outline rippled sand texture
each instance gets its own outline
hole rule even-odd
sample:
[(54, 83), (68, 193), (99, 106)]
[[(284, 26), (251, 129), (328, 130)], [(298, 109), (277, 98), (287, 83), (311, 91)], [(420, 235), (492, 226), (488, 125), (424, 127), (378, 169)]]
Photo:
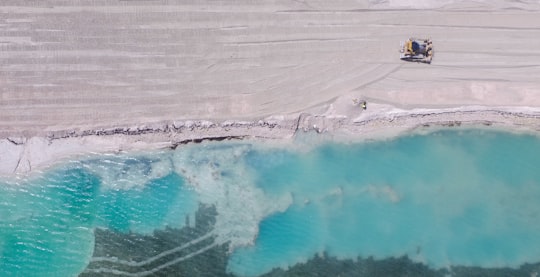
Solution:
[[(266, 3), (243, 0), (225, 1), (127, 1), (107, 0), (85, 1), (18, 1), (3, 1), (0, 10), (0, 126), (2, 136), (41, 134), (45, 131), (122, 125), (164, 120), (205, 118), (210, 119), (252, 118), (274, 114), (295, 113), (347, 94), (364, 97), (373, 101), (415, 106), (449, 106), (465, 104), (539, 106), (540, 46), (540, 4), (536, 1), (351, 1), (274, 1)], [(435, 56), (432, 65), (405, 63), (398, 59), (399, 41), (411, 36), (431, 36), (435, 46)]]

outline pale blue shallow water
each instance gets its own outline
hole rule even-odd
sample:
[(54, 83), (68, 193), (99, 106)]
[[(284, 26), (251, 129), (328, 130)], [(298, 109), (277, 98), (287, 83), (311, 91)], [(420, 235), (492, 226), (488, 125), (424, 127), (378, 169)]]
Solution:
[(540, 262), (540, 195), (540, 139), (536, 136), (477, 130), (454, 130), (407, 136), (378, 142), (346, 143), (325, 142), (319, 145), (307, 147), (301, 142), (286, 146), (269, 146), (254, 142), (215, 142), (180, 147), (176, 150), (148, 153), (95, 156), (65, 163), (29, 178), (0, 180), (0, 270), (3, 275), (71, 276), (82, 272), (91, 258), (94, 245), (93, 228), (105, 228), (116, 232), (152, 234), (153, 230), (169, 227), (180, 228), (186, 224), (186, 216), (192, 218), (200, 202), (216, 206), (218, 216), (214, 233), (219, 243), (230, 242), (235, 248), (228, 262), (228, 271), (241, 276), (256, 276), (277, 267), (285, 268), (324, 252), (339, 258), (374, 257), (378, 259), (406, 255), (433, 268), (442, 268), (452, 265), (472, 265), (486, 267), (517, 267), (525, 262)]

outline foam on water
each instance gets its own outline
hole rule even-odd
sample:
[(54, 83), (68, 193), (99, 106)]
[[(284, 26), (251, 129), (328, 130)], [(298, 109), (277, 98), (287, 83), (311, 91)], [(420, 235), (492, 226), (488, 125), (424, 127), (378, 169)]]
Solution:
[(252, 150), (252, 145), (237, 143), (204, 143), (204, 144), (187, 146), (180, 151), (176, 151), (173, 159), (176, 172), (183, 175), (199, 195), (199, 200), (203, 203), (216, 206), (218, 213), (216, 220), (215, 229), (218, 236), (216, 241), (220, 243), (229, 242), (231, 249), (241, 246), (251, 245), (259, 232), (259, 222), (272, 213), (285, 211), (292, 201), (292, 196), (288, 193), (277, 195), (266, 195), (263, 190), (255, 186), (252, 173), (247, 171), (244, 156)]
[(122, 190), (127, 190), (132, 188), (141, 189), (149, 182), (156, 179), (162, 178), (171, 173), (173, 167), (170, 153), (157, 152), (155, 153), (142, 153), (135, 155), (120, 155), (106, 154), (100, 157), (94, 157), (81, 161), (82, 166), (93, 174), (99, 177), (103, 185), (103, 189)]
[[(263, 273), (274, 267), (286, 267), (307, 259), (322, 251), (341, 258), (354, 258), (358, 256), (382, 258), (406, 255), (437, 269), (451, 265), (470, 265), (487, 267), (516, 266), (526, 262), (535, 262), (540, 256), (540, 249), (530, 246), (540, 243), (540, 205), (537, 200), (540, 196), (540, 172), (536, 169), (540, 161), (540, 140), (536, 137), (477, 131), (460, 132), (439, 132), (423, 136), (406, 137), (390, 141), (361, 144), (329, 144), (301, 154), (280, 151), (252, 152), (248, 155), (248, 163), (256, 174), (257, 185), (263, 188), (267, 194), (291, 193), (295, 199), (294, 204), (285, 213), (271, 216), (261, 223), (261, 231), (253, 247), (236, 251), (230, 260), (229, 270), (237, 274), (251, 276)], [(285, 241), (290, 232), (295, 239)]]
[(192, 188), (186, 185), (183, 177), (174, 172), (171, 152), (157, 152), (153, 153), (142, 153), (131, 155), (106, 155), (102, 157), (93, 157), (79, 162), (80, 166), (100, 179), (100, 188), (97, 226), (124, 232), (130, 231), (147, 234), (158, 228), (170, 227), (179, 228), (184, 225), (186, 216), (193, 218), (193, 214), (197, 210), (198, 204), (197, 196)]
[[(227, 268), (230, 272), (243, 276), (256, 276), (277, 267), (286, 268), (324, 252), (340, 258), (370, 257), (383, 258), (407, 255), (434, 268), (456, 265), (471, 265), (487, 267), (517, 266), (526, 262), (538, 262), (540, 237), (540, 170), (540, 139), (529, 135), (476, 131), (446, 131), (367, 143), (335, 143), (307, 137), (286, 146), (239, 142), (211, 142), (184, 146), (174, 151), (95, 156), (57, 166), (40, 176), (0, 184), (0, 271), (7, 274), (57, 276), (75, 275), (83, 270), (93, 252), (93, 228), (107, 228), (118, 232), (151, 234), (152, 230), (184, 226), (186, 216), (192, 218), (200, 202), (215, 206), (218, 214), (211, 236), (216, 236), (214, 244), (228, 243), (232, 252)], [(203, 248), (184, 257), (192, 257), (210, 249)]]

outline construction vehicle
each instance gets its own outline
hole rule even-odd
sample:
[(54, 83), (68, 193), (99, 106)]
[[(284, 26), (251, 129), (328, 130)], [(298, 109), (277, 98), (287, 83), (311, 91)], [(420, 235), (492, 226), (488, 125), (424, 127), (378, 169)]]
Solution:
[(433, 47), (431, 39), (419, 39), (411, 38), (406, 41), (402, 42), (401, 41), (400, 58), (402, 60), (416, 62), (420, 62), (430, 64), (432, 60), (433, 54)]

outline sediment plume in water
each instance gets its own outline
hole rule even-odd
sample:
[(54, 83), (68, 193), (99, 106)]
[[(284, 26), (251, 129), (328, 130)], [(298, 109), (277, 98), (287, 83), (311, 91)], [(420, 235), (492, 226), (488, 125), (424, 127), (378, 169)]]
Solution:
[(200, 143), (166, 151), (96, 156), (63, 164), (33, 177), (8, 180), (0, 186), (2, 261), (1, 269), (7, 274), (30, 274), (40, 271), (43, 275), (118, 274), (137, 276), (182, 270), (185, 263), (196, 263), (202, 274), (207, 271), (213, 274), (233, 274), (237, 276), (251, 276), (297, 269), (306, 270), (303, 265), (333, 268), (340, 263), (366, 269), (380, 265), (382, 270), (392, 264), (392, 268), (404, 270), (415, 269), (436, 272), (443, 269), (506, 270), (532, 270), (540, 254), (533, 246), (540, 242), (537, 216), (540, 210), (536, 200), (540, 195), (540, 173), (535, 166), (540, 163), (540, 140), (535, 136), (477, 130), (457, 129), (371, 142), (347, 143), (319, 140), (299, 139), (291, 145), (264, 145), (249, 141)]

